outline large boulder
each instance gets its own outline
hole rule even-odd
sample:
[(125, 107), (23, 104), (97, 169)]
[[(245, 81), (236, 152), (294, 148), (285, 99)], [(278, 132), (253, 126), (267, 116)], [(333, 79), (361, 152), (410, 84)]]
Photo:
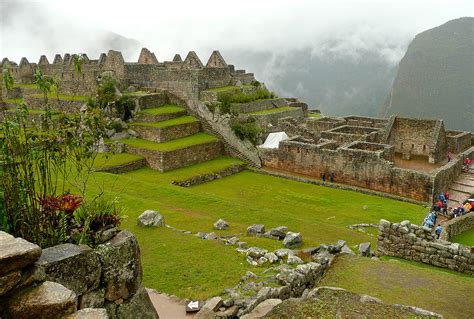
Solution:
[(152, 210), (145, 210), (137, 219), (137, 224), (138, 226), (147, 227), (152, 226), (159, 227), (164, 225), (164, 218), (159, 212)]
[(247, 235), (252, 236), (252, 235), (263, 234), (265, 233), (265, 226), (262, 224), (253, 224), (247, 228)]
[(75, 292), (78, 296), (88, 291), (96, 289), (99, 287), (101, 272), (101, 264), (98, 257), (90, 247), (82, 245), (80, 246), (68, 243), (59, 245), (44, 249), (40, 258), (36, 263), (36, 267), (45, 274), (46, 280), (53, 281), (61, 284), (67, 288)]
[(0, 275), (8, 273), (12, 271), (19, 270), (35, 262), (40, 256), (42, 251), (40, 247), (21, 238), (16, 238), (4, 232), (0, 231)]
[(214, 229), (219, 230), (225, 230), (229, 229), (230, 226), (229, 225), (225, 220), (221, 219), (220, 219), (214, 223)]
[(64, 319), (108, 319), (109, 317), (107, 313), (106, 309), (100, 308), (84, 308), (71, 315), (68, 316)]
[[(146, 289), (142, 286), (131, 299), (122, 304), (117, 307), (116, 313), (116, 317), (125, 319), (129, 318), (152, 319), (159, 319), (157, 312), (153, 305)], [(111, 317), (114, 318), (113, 314)]]
[(273, 236), (277, 237), (280, 239), (281, 239), (285, 238), (288, 230), (288, 227), (284, 226), (277, 226), (279, 227), (272, 228), (270, 231), (270, 235)]
[(23, 291), (11, 298), (7, 307), (7, 311), (9, 316), (16, 319), (43, 318), (62, 318), (67, 315), (74, 313), (76, 309), (76, 305), (77, 301), (74, 292), (57, 283), (46, 281), (40, 285), (28, 290)]
[(141, 284), (142, 276), (142, 271), (140, 259), (140, 250), (136, 239), (133, 234), (125, 229), (107, 243), (98, 246), (96, 250), (102, 266), (102, 276), (101, 280), (102, 284), (105, 288), (105, 299), (112, 301), (120, 299), (128, 299), (137, 291)]
[(291, 249), (299, 247), (302, 245), (302, 237), (300, 233), (288, 232), (286, 236), (283, 241), (283, 243), (285, 247)]
[(242, 319), (249, 319), (262, 318), (274, 308), (282, 302), (282, 300), (278, 299), (267, 299), (259, 304), (249, 313), (240, 317)]
[(12, 289), (21, 279), (21, 272), (19, 271), (14, 271), (2, 276), (0, 276), (0, 297)]

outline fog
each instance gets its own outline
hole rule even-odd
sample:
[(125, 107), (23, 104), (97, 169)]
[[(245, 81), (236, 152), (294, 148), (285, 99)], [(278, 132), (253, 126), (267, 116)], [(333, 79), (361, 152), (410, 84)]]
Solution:
[[(46, 54), (51, 63), (55, 53), (87, 53), (90, 58), (97, 58), (101, 52), (107, 52), (110, 48), (122, 50), (126, 61), (136, 61), (141, 47), (146, 47), (156, 54), (159, 61), (170, 60), (176, 52), (184, 57), (189, 50), (195, 50), (205, 64), (213, 49), (219, 49), (228, 63), (255, 73), (258, 78), (280, 93), (291, 94), (301, 94), (323, 108), (323, 102), (308, 94), (314, 86), (296, 75), (290, 82), (285, 80), (289, 71), (308, 72), (307, 63), (329, 59), (359, 64), (369, 53), (371, 59), (387, 66), (379, 72), (387, 72), (387, 79), (393, 77), (394, 69), (403, 55), (410, 41), (417, 33), (444, 23), (448, 20), (464, 16), (472, 16), (474, 12), (473, 0), (416, 0), (335, 0), (317, 1), (313, 0), (235, 1), (210, 0), (194, 1), (68, 1), (50, 0), (46, 1), (0, 0), (0, 57), (5, 57), (18, 62), (23, 55), (33, 62), (37, 62), (41, 54)], [(340, 95), (354, 96), (362, 87), (347, 87)], [(338, 95), (334, 88), (329, 87), (322, 95)], [(304, 52), (300, 60), (295, 60), (294, 55)]]

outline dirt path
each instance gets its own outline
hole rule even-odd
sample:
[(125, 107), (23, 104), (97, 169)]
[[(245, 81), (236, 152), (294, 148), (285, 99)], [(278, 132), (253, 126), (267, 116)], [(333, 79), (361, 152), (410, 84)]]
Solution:
[(147, 289), (148, 293), (153, 304), (159, 315), (160, 319), (190, 319), (195, 317), (195, 314), (186, 314), (185, 309), (185, 303), (175, 297), (170, 296), (163, 294), (158, 293), (151, 289)]

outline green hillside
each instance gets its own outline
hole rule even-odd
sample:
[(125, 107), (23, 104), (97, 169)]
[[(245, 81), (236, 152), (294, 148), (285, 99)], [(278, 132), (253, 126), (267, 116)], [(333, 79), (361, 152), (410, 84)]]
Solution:
[(411, 117), (440, 118), (445, 120), (446, 126), (450, 129), (471, 130), (474, 119), (474, 18), (466, 17), (450, 21), (440, 26), (418, 34), (409, 46), (407, 51), (400, 63), (397, 75), (392, 88), (381, 110), (381, 116), (388, 116), (393, 114)]

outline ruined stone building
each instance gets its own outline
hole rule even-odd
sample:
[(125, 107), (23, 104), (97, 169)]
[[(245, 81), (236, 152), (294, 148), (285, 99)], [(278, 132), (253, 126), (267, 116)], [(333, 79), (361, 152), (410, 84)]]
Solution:
[[(289, 140), (281, 141), (278, 148), (268, 149), (257, 147), (237, 137), (231, 126), (232, 115), (212, 112), (208, 106), (218, 102), (221, 89), (244, 94), (255, 92), (256, 87), (250, 84), (258, 83), (253, 74), (237, 70), (226, 62), (218, 51), (213, 51), (205, 66), (194, 51), (189, 52), (183, 61), (178, 53), (171, 61), (159, 62), (154, 53), (145, 48), (141, 52), (137, 62), (125, 62), (121, 53), (112, 50), (93, 61), (83, 54), (82, 74), (79, 79), (74, 71), (73, 57), (69, 54), (55, 56), (52, 63), (43, 55), (36, 64), (22, 58), (19, 64), (3, 59), (2, 65), (9, 65), (16, 82), (25, 84), (32, 83), (36, 67), (60, 80), (62, 93), (79, 92), (86, 95), (95, 95), (98, 85), (97, 78), (106, 71), (112, 72), (124, 88), (132, 87), (146, 93), (136, 97), (139, 109), (155, 108), (171, 103), (183, 106), (182, 110), (161, 116), (146, 116), (137, 112), (135, 131), (145, 140), (155, 143), (161, 143), (188, 137), (203, 132), (212, 135), (216, 140), (168, 152), (133, 147), (130, 139), (123, 139), (126, 151), (144, 156), (148, 166), (164, 171), (209, 160), (226, 153), (244, 160), (249, 165), (269, 171), (277, 171), (320, 180), (325, 176), (325, 180), (426, 202), (430, 202), (439, 192), (447, 190), (461, 172), (463, 158), (474, 156), (472, 133), (446, 130), (442, 120), (401, 118), (396, 116), (389, 118), (372, 118), (356, 116), (312, 118), (308, 116), (308, 106), (294, 98), (276, 97), (231, 105), (232, 112), (240, 118), (250, 118), (256, 121), (263, 131), (262, 142), (269, 133), (282, 131), (289, 135)], [(192, 114), (197, 121), (162, 128), (152, 125), (155, 121), (164, 121)], [(454, 189), (453, 201), (461, 202), (470, 192)], [(35, 99), (27, 96), (24, 100), (35, 106)], [(447, 152), (452, 153), (453, 160), (447, 163)]]

